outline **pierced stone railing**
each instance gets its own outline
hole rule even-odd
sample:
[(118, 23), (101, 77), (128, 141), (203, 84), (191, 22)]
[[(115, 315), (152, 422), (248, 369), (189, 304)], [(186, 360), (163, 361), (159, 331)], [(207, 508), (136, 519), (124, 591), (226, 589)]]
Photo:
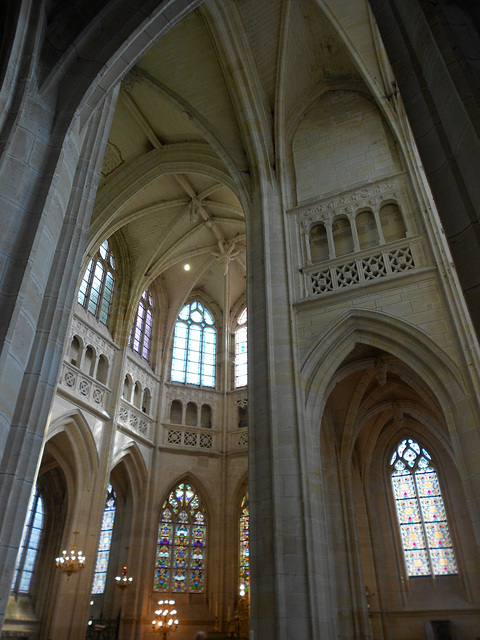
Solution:
[(312, 268), (305, 270), (305, 284), (307, 297), (317, 296), (352, 286), (362, 284), (411, 270), (416, 267), (413, 253), (410, 245), (391, 249), (390, 251), (384, 250), (375, 254), (360, 257), (341, 263), (336, 263), (319, 270)]
[(233, 434), (233, 449), (244, 449), (248, 448), (248, 431), (245, 429)]
[(125, 401), (121, 401), (118, 416), (118, 421), (121, 425), (125, 426), (134, 432), (136, 432), (147, 438), (152, 439), (152, 428), (153, 420), (145, 414)]
[(204, 449), (212, 449), (214, 442), (214, 434), (199, 430), (186, 429), (181, 427), (177, 427), (173, 428), (165, 428), (165, 443), (171, 445), (175, 445), (189, 448)]
[(65, 362), (63, 364), (61, 376), (59, 381), (61, 386), (85, 401), (90, 403), (98, 408), (105, 409), (109, 393), (107, 386), (103, 385), (93, 378), (82, 372), (74, 366)]

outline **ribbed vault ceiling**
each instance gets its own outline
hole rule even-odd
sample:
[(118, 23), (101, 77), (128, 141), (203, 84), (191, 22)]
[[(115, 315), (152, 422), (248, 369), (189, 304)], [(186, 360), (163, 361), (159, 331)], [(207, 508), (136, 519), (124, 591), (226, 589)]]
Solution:
[[(235, 305), (245, 294), (245, 220), (241, 204), (240, 182), (248, 186), (254, 162), (250, 138), (260, 128), (273, 164), (276, 136), (287, 129), (290, 121), (301, 118), (304, 107), (323, 89), (333, 83), (358, 83), (361, 79), (343, 42), (325, 14), (314, 0), (277, 0), (224, 2), (209, 0), (166, 34), (126, 76), (121, 86), (105, 159), (92, 225), (90, 252), (106, 237), (115, 232), (129, 258), (130, 300), (134, 306), (142, 289), (154, 279), (160, 277), (170, 302), (177, 308), (193, 289), (200, 288), (221, 308)], [(253, 102), (258, 116), (258, 123), (245, 106)], [(192, 268), (187, 272), (183, 267), (187, 261)], [(228, 288), (223, 277), (227, 272), (229, 277)]]

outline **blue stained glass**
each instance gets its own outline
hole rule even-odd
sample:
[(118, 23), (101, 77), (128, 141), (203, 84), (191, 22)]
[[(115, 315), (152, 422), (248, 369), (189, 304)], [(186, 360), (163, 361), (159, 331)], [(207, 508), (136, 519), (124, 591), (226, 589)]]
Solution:
[(175, 327), (172, 357), (171, 376), (172, 381), (196, 385), (215, 386), (215, 370), (216, 332), (213, 326), (213, 318), (200, 302), (196, 301), (185, 306), (180, 313)]
[(89, 263), (83, 277), (78, 293), (77, 298), (78, 302), (103, 323), (107, 323), (113, 296), (114, 284), (114, 262), (108, 242), (106, 240), (99, 248), (95, 257)]
[(77, 301), (83, 306), (85, 306), (85, 303), (90, 280), (93, 263), (93, 258), (89, 262), (84, 275), (78, 292)]
[(239, 327), (235, 333), (235, 387), (246, 386), (247, 382), (247, 328), (246, 324), (247, 316), (247, 308), (242, 313), (238, 320)]
[(33, 495), (32, 495), (28, 511), (26, 523), (15, 568), (12, 590), (16, 592), (27, 593), (30, 591), (31, 582), (43, 531), (44, 521), (44, 511), (43, 500), (36, 487)]
[(112, 537), (115, 518), (116, 504), (116, 495), (111, 484), (109, 484), (107, 490), (106, 502), (103, 515), (96, 560), (92, 589), (92, 593), (97, 595), (104, 593), (106, 583)]

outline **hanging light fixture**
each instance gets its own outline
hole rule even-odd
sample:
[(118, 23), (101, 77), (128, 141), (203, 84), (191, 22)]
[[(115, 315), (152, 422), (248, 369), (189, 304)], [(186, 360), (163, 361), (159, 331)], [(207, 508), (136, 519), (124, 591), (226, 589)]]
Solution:
[(175, 600), (160, 600), (158, 602), (159, 608), (155, 612), (156, 618), (152, 622), (152, 628), (153, 632), (159, 632), (163, 634), (162, 636), (163, 640), (166, 640), (168, 632), (177, 630), (179, 622), (177, 617), (177, 612), (175, 608)]
[(116, 584), (122, 591), (132, 583), (133, 579), (133, 577), (128, 577), (127, 572), (127, 566), (124, 566), (121, 575), (115, 577)]
[(76, 537), (79, 532), (75, 531), (73, 533), (75, 537), (75, 543), (73, 544), (70, 552), (63, 550), (61, 556), (57, 557), (55, 561), (56, 567), (60, 569), (62, 572), (67, 574), (68, 578), (74, 573), (77, 573), (85, 567), (85, 557), (81, 551), (77, 552)]

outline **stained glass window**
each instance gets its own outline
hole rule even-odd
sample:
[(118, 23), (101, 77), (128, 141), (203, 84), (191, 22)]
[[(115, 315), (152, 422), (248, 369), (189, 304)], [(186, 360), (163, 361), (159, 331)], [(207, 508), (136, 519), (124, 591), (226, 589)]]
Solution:
[(107, 490), (107, 496), (102, 521), (100, 536), (94, 573), (92, 588), (92, 594), (103, 594), (105, 590), (109, 560), (110, 550), (114, 525), (116, 506), (116, 495), (111, 484), (109, 484)]
[(19, 593), (29, 593), (39, 547), (44, 526), (44, 507), (42, 497), (36, 488), (31, 500), (28, 512), (26, 524), (23, 534), (21, 545), (15, 569), (14, 577), (12, 585), (12, 591)]
[(391, 478), (407, 572), (408, 576), (434, 576), (454, 574), (458, 573), (443, 500), (437, 475), (428, 452), (416, 442), (410, 438), (402, 441), (391, 457)]
[(114, 258), (107, 240), (105, 240), (99, 248), (98, 252), (90, 261), (87, 267), (80, 286), (77, 297), (78, 302), (103, 323), (107, 324), (113, 296), (115, 272), (115, 265)]
[(249, 504), (247, 496), (242, 499), (240, 519), (239, 522), (239, 593), (240, 597), (248, 596), (249, 592)]
[(199, 496), (188, 483), (180, 483), (169, 495), (163, 504), (158, 530), (157, 545), (154, 580), (154, 590), (162, 592), (193, 593), (203, 593), (205, 585), (206, 549), (206, 527), (205, 516)]
[(200, 302), (195, 301), (186, 305), (179, 315), (175, 326), (171, 374), (172, 381), (208, 387), (215, 387), (216, 334), (212, 315)]
[(238, 327), (235, 332), (235, 387), (247, 386), (247, 308), (245, 308), (240, 315), (237, 321)]
[(131, 348), (142, 356), (144, 359), (149, 360), (153, 320), (153, 299), (147, 288), (143, 293), (140, 301), (138, 305), (134, 321), (131, 330), (129, 342)]

